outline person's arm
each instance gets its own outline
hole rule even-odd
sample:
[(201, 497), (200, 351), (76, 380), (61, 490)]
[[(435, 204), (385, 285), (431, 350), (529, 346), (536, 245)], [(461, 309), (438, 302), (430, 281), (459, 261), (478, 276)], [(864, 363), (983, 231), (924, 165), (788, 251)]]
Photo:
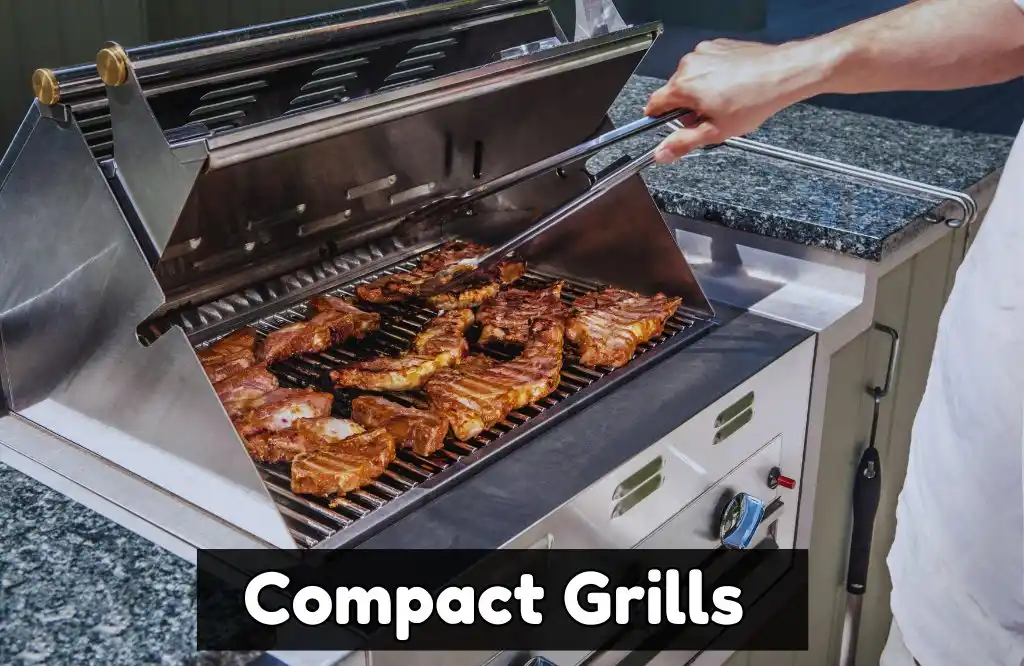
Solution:
[(695, 148), (753, 131), (778, 110), (822, 93), (850, 94), (904, 90), (945, 90), (999, 83), (1024, 75), (1024, 11), (1012, 0), (919, 0), (905, 6), (818, 37), (774, 46), (728, 40), (716, 40), (699, 44), (693, 52), (683, 57), (675, 74), (666, 85), (652, 94), (644, 113), (654, 116), (683, 107), (695, 111), (704, 120), (698, 125), (680, 130), (663, 142), (657, 161), (667, 163)]

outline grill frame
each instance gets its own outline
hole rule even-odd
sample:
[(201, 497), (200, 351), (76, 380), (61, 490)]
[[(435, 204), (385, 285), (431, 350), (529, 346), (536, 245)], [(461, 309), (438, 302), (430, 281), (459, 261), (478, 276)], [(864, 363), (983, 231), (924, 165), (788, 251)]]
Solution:
[[(619, 369), (591, 369), (580, 366), (571, 347), (566, 347), (560, 385), (548, 398), (513, 412), (497, 425), (464, 444), (449, 434), (442, 449), (426, 459), (403, 449), (385, 473), (373, 483), (348, 495), (339, 502), (295, 494), (290, 490), (288, 465), (253, 462), (299, 548), (322, 549), (353, 547), (385, 529), (449, 487), (464, 480), (625, 383), (655, 363), (691, 344), (716, 326), (716, 319), (683, 304), (666, 324), (666, 333), (640, 346), (631, 362)], [(327, 373), (346, 361), (403, 351), (419, 331), (437, 312), (416, 304), (402, 303), (380, 306), (360, 306), (382, 314), (381, 330), (362, 341), (347, 341), (318, 354), (309, 354), (276, 363), (269, 367), (285, 387), (314, 387), (336, 396), (332, 415), (348, 419), (351, 398), (371, 392), (331, 387)], [(339, 285), (331, 286), (267, 313), (267, 307), (260, 308), (260, 318), (246, 322), (234, 322), (233, 331), (247, 324), (264, 335), (276, 329), (307, 318), (314, 313), (308, 302), (316, 295), (325, 294), (353, 298), (357, 285), (413, 268), (419, 256), (431, 248), (425, 248), (399, 262)], [(603, 285), (532, 268), (515, 284), (536, 289), (557, 279), (564, 280), (563, 300), (569, 304), (574, 297)], [(479, 345), (471, 335), (471, 353), (483, 353), (500, 361), (513, 357), (515, 348), (496, 349)], [(414, 392), (381, 394), (403, 405), (425, 407), (425, 401)], [(209, 345), (232, 331), (228, 331), (195, 345), (197, 350)]]

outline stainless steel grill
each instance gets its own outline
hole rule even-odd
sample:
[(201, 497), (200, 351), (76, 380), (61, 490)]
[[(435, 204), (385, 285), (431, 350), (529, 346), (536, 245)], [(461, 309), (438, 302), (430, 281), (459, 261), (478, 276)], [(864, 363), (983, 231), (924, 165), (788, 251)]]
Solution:
[[(568, 359), (557, 392), (468, 443), (451, 442), (428, 460), (404, 453), (378, 481), (332, 505), (291, 495), (286, 467), (255, 467), (196, 357), (195, 347), (252, 321), (264, 333), (308, 315), (307, 300), (318, 292), (341, 291), (387, 267), (394, 270), (447, 237), (498, 245), (596, 186), (581, 156), (478, 199), (466, 193), (550, 159), (611, 130), (606, 111), (662, 29), (658, 24), (641, 25), (580, 41), (567, 41), (544, 0), (398, 0), (329, 14), (125, 50), (113, 43), (102, 46), (95, 65), (35, 72), (40, 94), (0, 163), (0, 201), (5, 212), (0, 260), (15, 280), (0, 290), (0, 387), (8, 410), (94, 454), (105, 473), (150, 484), (163, 515), (199, 515), (165, 531), (191, 546), (328, 547), (353, 545), (465, 475), (473, 473), (701, 332), (715, 315), (639, 175), (610, 188), (518, 251), (535, 272), (525, 281), (538, 285), (556, 275), (570, 279), (567, 299), (598, 283), (682, 297), (687, 306), (672, 319), (665, 337), (646, 346), (628, 366), (612, 371), (587, 371)], [(273, 366), (284, 385), (326, 387), (326, 371), (350, 359), (402, 351), (433, 312), (407, 306), (382, 309), (384, 327), (370, 339)], [(413, 214), (456, 199), (467, 205), (440, 215)], [(79, 483), (104, 495), (104, 483), (75, 473)], [(348, 415), (351, 394), (338, 392), (337, 414)], [(422, 395), (393, 396), (406, 404), (422, 404)], [(512, 351), (487, 351), (503, 359)]]
[[(592, 369), (579, 365), (571, 349), (567, 348), (559, 386), (549, 397), (511, 413), (505, 420), (469, 441), (462, 442), (449, 435), (442, 449), (426, 458), (403, 449), (387, 471), (372, 484), (332, 501), (291, 493), (289, 465), (256, 463), (296, 542), (304, 547), (351, 545), (397, 519), (442, 487), (493, 456), (510, 448), (599, 394), (661, 353), (667, 353), (706, 331), (713, 323), (706, 316), (683, 305), (668, 321), (663, 334), (640, 346), (632, 362), (621, 369)], [(286, 387), (311, 387), (335, 394), (334, 415), (343, 418), (350, 416), (350, 402), (363, 391), (333, 388), (327, 373), (347, 362), (403, 352), (410, 346), (414, 337), (438, 312), (408, 302), (381, 306), (360, 305), (381, 314), (381, 330), (361, 341), (349, 341), (318, 354), (307, 354), (274, 364), (269, 368)], [(312, 316), (314, 312), (306, 300), (248, 324), (263, 335)], [(352, 298), (356, 286), (385, 275), (411, 270), (416, 264), (414, 259), (322, 293)], [(600, 286), (575, 280), (566, 281), (561, 298), (567, 303)], [(476, 345), (472, 329), (469, 335), (472, 352), (485, 354), (501, 361), (515, 357), (515, 348), (498, 349)], [(538, 290), (558, 278), (532, 269), (516, 285)], [(389, 398), (408, 406), (426, 408), (426, 398), (419, 392), (388, 393)], [(234, 296), (235, 301), (244, 300), (244, 294)]]

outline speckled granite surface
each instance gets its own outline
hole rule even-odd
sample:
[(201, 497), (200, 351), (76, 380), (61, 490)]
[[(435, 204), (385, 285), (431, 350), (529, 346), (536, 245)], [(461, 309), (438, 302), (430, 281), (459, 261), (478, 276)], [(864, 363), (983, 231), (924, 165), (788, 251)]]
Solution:
[[(907, 242), (930, 223), (919, 218), (935, 204), (773, 159), (756, 156), (726, 146), (695, 153), (673, 166), (649, 168), (643, 175), (656, 201), (665, 212), (718, 223), (731, 228), (827, 249), (865, 259), (878, 260)], [(940, 129), (800, 104), (782, 112), (748, 137), (761, 142), (952, 189), (964, 190), (1003, 166), (1012, 144), (1011, 138)], [(616, 125), (638, 118), (650, 93), (663, 83), (656, 79), (634, 76), (610, 111)], [(626, 153), (636, 156), (657, 144), (653, 134), (626, 142), (592, 159), (591, 168), (600, 168)]]
[(179, 665), (214, 666), (241, 666), (255, 659), (255, 653), (195, 653), (195, 567), (1, 463), (0, 466), (0, 664), (7, 666), (35, 664), (58, 666), (66, 664), (102, 664), (106, 666)]

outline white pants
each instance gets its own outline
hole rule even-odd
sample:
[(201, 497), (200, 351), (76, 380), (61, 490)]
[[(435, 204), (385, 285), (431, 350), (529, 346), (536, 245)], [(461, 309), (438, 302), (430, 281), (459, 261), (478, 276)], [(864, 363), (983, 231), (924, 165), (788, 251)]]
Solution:
[(917, 663), (909, 651), (904, 643), (902, 635), (894, 619), (891, 625), (887, 641), (880, 657), (879, 666), (915, 666)]

